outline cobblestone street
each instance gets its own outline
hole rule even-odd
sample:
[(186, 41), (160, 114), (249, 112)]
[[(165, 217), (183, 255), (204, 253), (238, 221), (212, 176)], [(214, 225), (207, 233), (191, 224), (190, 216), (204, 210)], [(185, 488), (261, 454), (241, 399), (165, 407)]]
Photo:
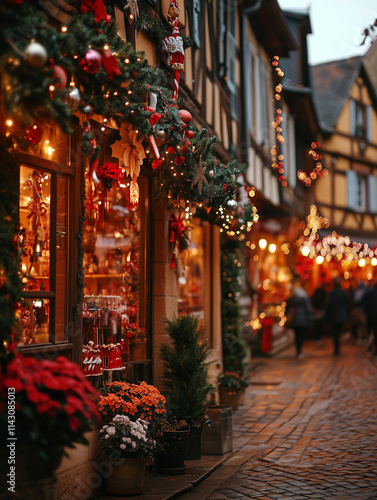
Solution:
[(323, 347), (319, 348), (313, 340), (304, 344), (304, 358), (296, 359), (293, 347), (272, 358), (255, 360), (253, 383), (248, 390), (245, 403), (233, 416), (234, 443), (240, 448), (212, 474), (190, 492), (180, 496), (184, 500), (220, 500), (228, 498), (250, 498), (262, 500), (277, 499), (312, 499), (335, 500), (377, 499), (377, 357), (366, 352), (366, 347), (343, 341), (340, 357), (333, 357), (331, 340), (325, 339)]

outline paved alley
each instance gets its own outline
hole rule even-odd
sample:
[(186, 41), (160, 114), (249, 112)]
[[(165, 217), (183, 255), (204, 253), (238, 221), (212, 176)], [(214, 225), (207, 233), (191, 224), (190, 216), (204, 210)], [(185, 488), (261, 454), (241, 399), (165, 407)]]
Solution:
[(234, 443), (239, 450), (230, 457), (207, 478), (190, 492), (180, 496), (181, 500), (220, 500), (230, 498), (249, 498), (262, 500), (279, 499), (368, 500), (377, 499), (377, 362), (375, 356), (366, 353), (366, 347), (343, 342), (340, 357), (333, 357), (331, 340), (325, 339), (324, 347), (319, 348), (314, 341), (305, 343), (303, 360), (295, 358), (293, 347), (272, 358), (255, 360), (255, 373), (244, 404), (233, 416)]

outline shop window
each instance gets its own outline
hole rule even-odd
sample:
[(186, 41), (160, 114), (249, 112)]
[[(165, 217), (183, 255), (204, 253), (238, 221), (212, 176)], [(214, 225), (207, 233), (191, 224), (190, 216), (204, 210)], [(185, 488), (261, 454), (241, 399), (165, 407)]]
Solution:
[(199, 319), (204, 320), (205, 300), (205, 271), (204, 267), (205, 255), (205, 230), (195, 218), (191, 227), (191, 239), (189, 248), (182, 253), (178, 270), (179, 295), (178, 306), (178, 310), (179, 314), (189, 314), (193, 315)]
[(92, 183), (87, 194), (87, 219), (84, 230), (83, 245), (84, 254), (85, 284), (83, 312), (84, 329), (83, 334), (83, 366), (85, 374), (89, 376), (103, 376), (107, 381), (117, 372), (118, 376), (133, 382), (148, 377), (144, 371), (149, 365), (150, 331), (148, 321), (148, 294), (149, 294), (146, 251), (147, 245), (149, 179), (141, 174), (138, 180), (140, 191), (139, 203), (133, 205), (130, 200), (130, 182), (123, 179), (119, 185), (115, 183), (105, 186), (102, 182), (97, 186)]
[(23, 240), (23, 254), (21, 258), (21, 262), (23, 289), (21, 313), (21, 344), (27, 345), (66, 342), (65, 326), (67, 322), (68, 218), (68, 207), (69, 177), (59, 173), (36, 168), (26, 164), (21, 164), (20, 171), (19, 216), (21, 232)]
[(376, 213), (376, 179), (374, 175), (370, 175), (359, 173), (353, 170), (349, 170), (347, 173), (347, 206), (351, 209), (360, 212), (368, 211), (372, 213)]

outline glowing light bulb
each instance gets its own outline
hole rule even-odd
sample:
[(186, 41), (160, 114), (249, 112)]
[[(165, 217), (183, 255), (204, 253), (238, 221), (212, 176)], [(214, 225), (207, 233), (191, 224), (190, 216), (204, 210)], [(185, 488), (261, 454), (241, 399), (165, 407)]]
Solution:
[(267, 246), (267, 240), (263, 238), (259, 240), (258, 244), (261, 250), (264, 250)]

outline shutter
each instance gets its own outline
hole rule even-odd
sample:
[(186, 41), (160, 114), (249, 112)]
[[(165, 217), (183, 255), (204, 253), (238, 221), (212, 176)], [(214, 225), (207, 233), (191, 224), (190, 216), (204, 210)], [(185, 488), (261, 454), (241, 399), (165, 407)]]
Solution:
[(372, 213), (376, 213), (377, 209), (376, 202), (376, 177), (373, 175), (369, 175), (368, 178), (368, 191), (369, 211)]
[(352, 99), (350, 99), (350, 132), (351, 136), (355, 136), (356, 134), (356, 104), (354, 100)]
[(226, 9), (224, 8), (224, 4), (225, 0), (219, 0), (218, 19), (218, 32), (219, 54), (219, 64), (220, 72), (219, 70), (220, 77), (225, 77), (225, 63), (226, 65), (225, 56), (225, 46), (226, 34), (225, 15)]
[(353, 210), (356, 209), (357, 199), (357, 176), (356, 172), (352, 170), (348, 170), (347, 173), (347, 207)]
[(260, 98), (260, 118), (261, 136), (262, 146), (266, 141), (266, 130), (265, 107), (265, 100), (264, 69), (264, 65), (261, 59), (259, 59), (259, 76)]
[(193, 0), (193, 6), (192, 4), (193, 12), (193, 22), (192, 37), (193, 41), (196, 46), (196, 47), (200, 48), (201, 44), (200, 29), (201, 7), (201, 0)]
[(372, 138), (372, 108), (369, 104), (367, 107), (366, 105), (366, 138), (368, 142), (371, 142)]
[(250, 43), (245, 39), (244, 64), (244, 88), (245, 110), (246, 138), (249, 138), (249, 135), (252, 129), (252, 91), (252, 69), (251, 65), (252, 61), (252, 47)]

